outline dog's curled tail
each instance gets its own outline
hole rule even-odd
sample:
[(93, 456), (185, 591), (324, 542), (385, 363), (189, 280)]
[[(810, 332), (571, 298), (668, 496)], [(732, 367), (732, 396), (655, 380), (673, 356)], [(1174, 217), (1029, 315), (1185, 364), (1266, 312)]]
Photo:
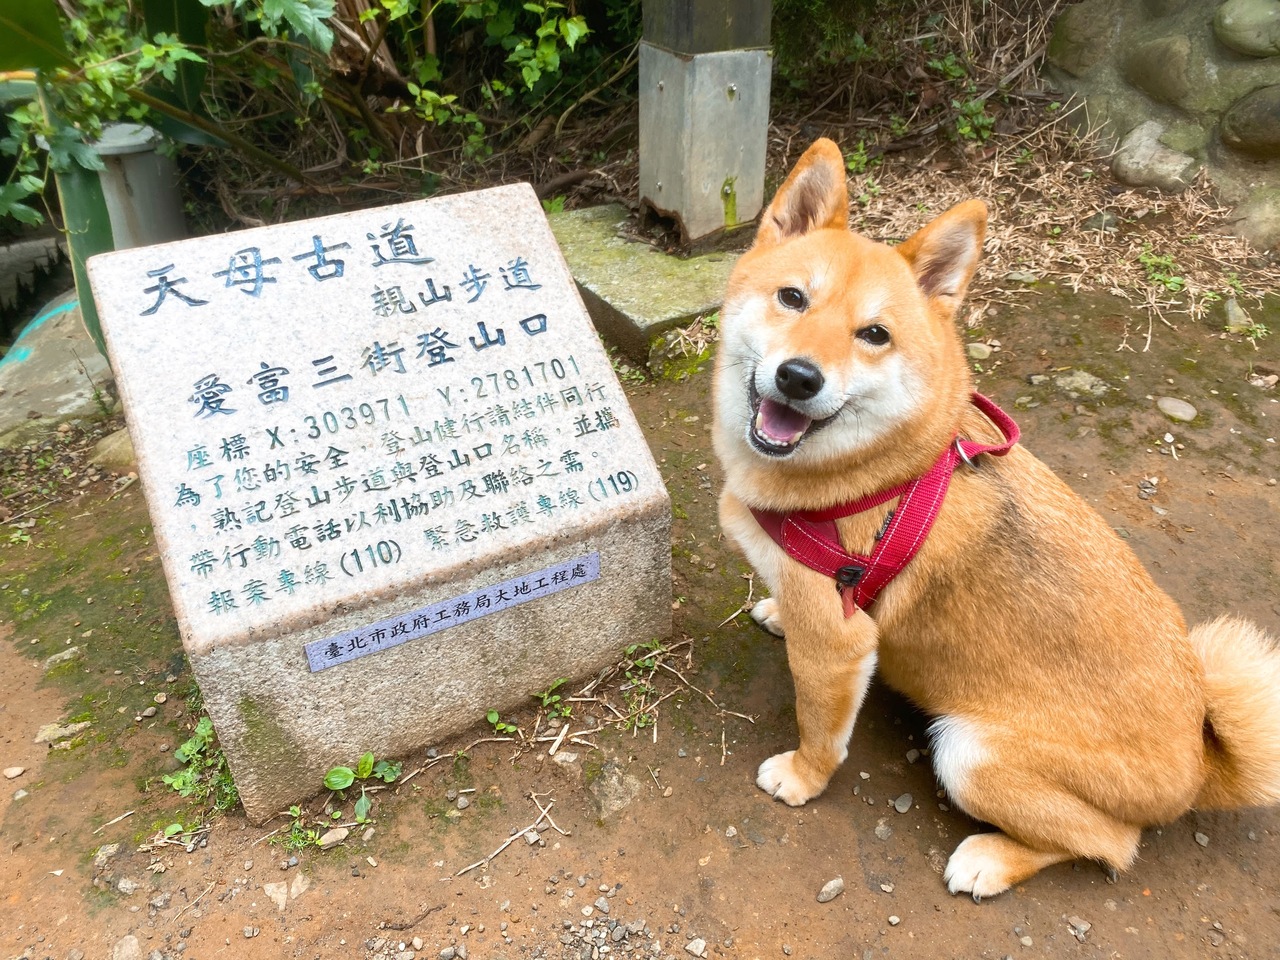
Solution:
[(1195, 802), (1197, 808), (1230, 808), (1280, 803), (1280, 645), (1257, 626), (1245, 620), (1226, 616), (1191, 629), (1190, 640), (1204, 665), (1206, 680), (1207, 721), (1205, 730), (1207, 780)]

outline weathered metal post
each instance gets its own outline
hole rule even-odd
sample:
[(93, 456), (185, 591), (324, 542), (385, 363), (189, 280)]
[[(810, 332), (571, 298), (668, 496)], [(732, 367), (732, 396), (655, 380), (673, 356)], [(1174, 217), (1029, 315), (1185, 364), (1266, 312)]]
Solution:
[(686, 242), (752, 221), (762, 209), (772, 56), (769, 48), (771, 0), (643, 0), (643, 35), (639, 55), (640, 112), (639, 129), (639, 186), (641, 207), (676, 220)]

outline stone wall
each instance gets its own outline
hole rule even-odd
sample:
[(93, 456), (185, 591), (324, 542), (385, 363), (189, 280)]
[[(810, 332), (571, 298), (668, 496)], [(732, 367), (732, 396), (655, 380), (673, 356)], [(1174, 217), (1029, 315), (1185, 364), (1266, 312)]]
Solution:
[(1056, 23), (1048, 51), (1048, 78), (1058, 90), (1083, 96), (1088, 125), (1101, 131), (1114, 149), (1113, 173), (1123, 183), (1174, 192), (1185, 189), (1203, 168), (1221, 199), (1234, 207), (1232, 228), (1262, 250), (1280, 250), (1280, 0), (1084, 0), (1065, 9)]

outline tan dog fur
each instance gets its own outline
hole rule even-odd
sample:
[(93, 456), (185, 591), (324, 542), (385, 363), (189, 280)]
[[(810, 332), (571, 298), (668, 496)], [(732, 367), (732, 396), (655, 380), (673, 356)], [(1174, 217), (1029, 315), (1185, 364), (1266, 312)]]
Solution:
[[(1089, 857), (1120, 871), (1134, 860), (1142, 827), (1172, 821), (1192, 807), (1274, 803), (1280, 798), (1280, 657), (1274, 642), (1249, 624), (1225, 618), (1189, 633), (1177, 605), (1155, 585), (1130, 550), (1097, 514), (1022, 446), (958, 469), (928, 541), (869, 611), (845, 618), (833, 581), (787, 557), (756, 523), (748, 508), (781, 510), (829, 508), (923, 474), (956, 435), (994, 442), (999, 434), (969, 402), (971, 378), (954, 317), (980, 256), (987, 209), (976, 199), (956, 206), (894, 249), (849, 232), (843, 158), (834, 143), (820, 139), (803, 156), (763, 216), (755, 244), (734, 269), (725, 300), (715, 388), (715, 446), (725, 472), (721, 524), (771, 590), (752, 613), (765, 627), (784, 636), (795, 689), (800, 745), (761, 764), (757, 785), (788, 804), (799, 805), (820, 794), (843, 759), (861, 702), (874, 672), (936, 719), (930, 729), (935, 773), (959, 808), (1001, 831), (970, 836), (952, 854), (944, 876), (951, 891), (991, 897), (1057, 861)], [(823, 422), (786, 455), (767, 455), (747, 438), (755, 415), (753, 391)], [(823, 374), (822, 392), (799, 403), (779, 393), (777, 366), (793, 356), (812, 362)], [(891, 503), (838, 522), (845, 550), (868, 554)], [(784, 287), (804, 293), (803, 309), (782, 302)]]

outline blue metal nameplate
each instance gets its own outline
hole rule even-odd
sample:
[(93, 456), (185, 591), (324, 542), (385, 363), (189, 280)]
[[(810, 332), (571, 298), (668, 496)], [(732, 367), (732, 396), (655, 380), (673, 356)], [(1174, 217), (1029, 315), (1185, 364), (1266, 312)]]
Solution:
[(600, 575), (600, 557), (597, 551), (528, 574), (512, 578), (481, 589), (330, 637), (305, 644), (304, 649), (311, 672), (316, 672), (475, 620), (566, 589), (597, 580)]

